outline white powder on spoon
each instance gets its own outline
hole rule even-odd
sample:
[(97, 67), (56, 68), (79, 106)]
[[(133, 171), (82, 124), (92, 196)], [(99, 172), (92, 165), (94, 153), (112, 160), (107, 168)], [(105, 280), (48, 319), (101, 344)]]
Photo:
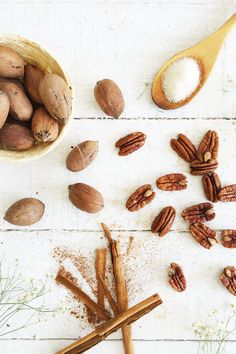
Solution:
[(201, 73), (200, 68), (198, 62), (194, 59), (190, 57), (184, 57), (177, 60), (170, 64), (164, 72), (162, 78), (162, 86), (166, 99), (170, 102), (176, 103), (186, 99), (195, 91), (198, 86), (200, 81)]

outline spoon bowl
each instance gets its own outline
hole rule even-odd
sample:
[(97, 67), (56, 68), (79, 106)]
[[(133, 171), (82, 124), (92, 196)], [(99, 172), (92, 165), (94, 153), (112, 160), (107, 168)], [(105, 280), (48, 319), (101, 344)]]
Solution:
[[(236, 12), (226, 23), (215, 32), (208, 37), (202, 41), (191, 47), (178, 53), (171, 58), (165, 63), (156, 76), (153, 82), (152, 89), (152, 97), (157, 106), (161, 108), (166, 110), (179, 108), (183, 106), (192, 100), (200, 90), (207, 80), (217, 58), (218, 54), (226, 36), (236, 22)], [(162, 85), (162, 81), (163, 75), (168, 66), (177, 60), (182, 59), (183, 58), (190, 58), (194, 59), (198, 63), (200, 71), (200, 79), (198, 84), (195, 90), (186, 98), (180, 101), (176, 102), (170, 102), (166, 97)]]

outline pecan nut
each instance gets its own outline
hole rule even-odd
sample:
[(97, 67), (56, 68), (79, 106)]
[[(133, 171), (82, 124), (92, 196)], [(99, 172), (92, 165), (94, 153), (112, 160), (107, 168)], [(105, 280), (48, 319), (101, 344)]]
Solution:
[(137, 189), (128, 199), (126, 203), (126, 207), (130, 212), (136, 211), (142, 208), (146, 205), (150, 203), (154, 198), (156, 194), (152, 189), (152, 186), (149, 184), (145, 184)]
[(221, 242), (224, 247), (229, 248), (236, 248), (236, 230), (229, 229), (231, 230), (223, 230), (221, 233)]
[(156, 184), (157, 188), (167, 191), (173, 191), (182, 190), (187, 188), (187, 181), (186, 176), (180, 173), (171, 173), (173, 174), (168, 174), (160, 177), (157, 179)]
[(151, 229), (153, 233), (158, 233), (160, 237), (161, 237), (167, 234), (169, 231), (175, 219), (176, 213), (175, 209), (171, 206), (170, 206), (163, 208), (161, 212), (157, 215), (152, 224)]
[(192, 161), (190, 165), (190, 173), (193, 175), (203, 175), (208, 174), (214, 171), (215, 171), (218, 166), (218, 162), (217, 161), (212, 159), (213, 160), (211, 160), (204, 162), (197, 160)]
[(194, 223), (210, 221), (210, 220), (214, 219), (215, 215), (214, 209), (213, 208), (213, 204), (212, 204), (208, 202), (204, 202), (206, 203), (202, 203), (195, 205), (191, 206), (183, 210), (182, 215), (182, 216), (184, 219), (186, 221), (190, 223)]
[(190, 140), (183, 134), (179, 134), (177, 139), (171, 139), (171, 143), (170, 141), (171, 146), (181, 158), (188, 162), (190, 162), (196, 159), (197, 159), (197, 150)]
[(218, 155), (219, 141), (218, 135), (216, 131), (213, 131), (209, 130), (204, 136), (198, 148), (198, 159), (203, 162), (206, 162), (212, 160), (216, 160)]
[(134, 132), (118, 140), (115, 145), (116, 148), (119, 148), (119, 155), (121, 156), (125, 156), (132, 153), (140, 148), (145, 144), (146, 136), (144, 133), (140, 132)]
[(169, 277), (168, 282), (169, 280), (169, 284), (173, 287), (172, 288), (179, 292), (181, 292), (185, 290), (186, 288), (186, 279), (183, 272), (181, 268), (178, 264), (174, 263), (171, 263), (169, 269), (169, 274), (168, 272)]
[(210, 249), (213, 245), (217, 243), (216, 236), (216, 232), (200, 222), (196, 223), (194, 223), (190, 225), (189, 229), (192, 235), (199, 244), (205, 248)]
[(229, 185), (222, 188), (218, 195), (218, 197), (221, 202), (236, 202), (236, 184), (232, 184), (234, 185)]
[(217, 202), (218, 200), (218, 195), (221, 189), (221, 183), (218, 175), (214, 172), (210, 173), (212, 174), (207, 174), (202, 177), (202, 181), (205, 194), (208, 200), (212, 201), (213, 202)]
[(229, 266), (225, 267), (223, 272), (220, 275), (220, 279), (225, 288), (233, 295), (236, 296), (236, 268), (233, 266)]

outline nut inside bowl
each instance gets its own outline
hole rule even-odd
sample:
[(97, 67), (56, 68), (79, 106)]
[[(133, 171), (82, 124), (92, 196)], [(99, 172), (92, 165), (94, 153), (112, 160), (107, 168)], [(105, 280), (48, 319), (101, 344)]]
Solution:
[[(11, 48), (18, 52), (22, 57), (26, 64), (31, 64), (36, 66), (40, 69), (46, 74), (51, 73), (57, 74), (63, 78), (67, 84), (70, 90), (72, 97), (72, 90), (70, 81), (68, 76), (63, 70), (59, 64), (48, 52), (42, 48), (37, 44), (31, 41), (16, 35), (0, 35), (0, 46), (3, 46)], [(60, 131), (58, 136), (56, 140), (50, 143), (36, 144), (30, 149), (26, 151), (16, 151), (4, 150), (0, 149), (0, 158), (8, 161), (17, 162), (22, 162), (31, 160), (39, 157), (44, 155), (56, 147), (62, 139), (66, 133), (72, 120), (72, 115), (71, 113), (65, 125), (60, 125)]]

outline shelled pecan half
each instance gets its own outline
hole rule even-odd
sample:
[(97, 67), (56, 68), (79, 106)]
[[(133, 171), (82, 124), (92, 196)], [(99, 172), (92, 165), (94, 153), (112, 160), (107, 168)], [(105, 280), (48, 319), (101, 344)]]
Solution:
[(126, 206), (129, 211), (133, 212), (138, 210), (142, 208), (146, 205), (150, 203), (154, 198), (156, 194), (153, 190), (151, 185), (149, 184), (145, 184), (137, 189), (134, 193), (131, 194), (126, 203)]
[(170, 206), (163, 208), (161, 212), (157, 215), (152, 224), (151, 229), (153, 233), (158, 233), (160, 237), (161, 237), (167, 234), (169, 231), (175, 219), (176, 213), (175, 209), (171, 206)]
[(197, 150), (190, 140), (183, 134), (179, 134), (177, 139), (171, 139), (171, 143), (170, 141), (171, 146), (181, 158), (188, 162), (190, 162), (196, 159), (197, 159)]
[(217, 161), (212, 159), (213, 160), (211, 160), (204, 162), (197, 160), (192, 161), (190, 165), (190, 173), (193, 175), (203, 175), (208, 174), (216, 170), (218, 166), (218, 162)]
[(186, 176), (180, 173), (172, 173), (159, 177), (156, 181), (156, 185), (159, 189), (167, 191), (175, 191), (182, 190), (187, 188), (187, 180)]
[(171, 263), (169, 269), (169, 274), (168, 272), (169, 280), (168, 278), (169, 283), (172, 287), (174, 289), (179, 292), (181, 292), (185, 290), (186, 288), (186, 279), (182, 270), (180, 266), (176, 263)]
[(192, 235), (199, 244), (205, 248), (210, 249), (213, 245), (217, 243), (216, 234), (216, 232), (200, 222), (196, 223), (194, 223), (190, 225), (189, 229)]
[(209, 130), (204, 136), (198, 148), (198, 159), (203, 162), (207, 162), (213, 159), (214, 160), (216, 160), (218, 155), (219, 141), (218, 135), (216, 131), (213, 131)]
[(236, 230), (228, 229), (230, 230), (223, 230), (221, 233), (221, 242), (224, 247), (229, 248), (236, 248)]
[(221, 189), (221, 183), (218, 175), (214, 172), (210, 173), (212, 174), (207, 174), (202, 177), (202, 181), (205, 194), (208, 200), (212, 201), (213, 202), (217, 202), (218, 200), (218, 195)]
[(182, 215), (182, 216), (186, 222), (192, 223), (205, 222), (214, 219), (215, 215), (214, 209), (213, 208), (213, 204), (208, 202), (204, 202), (196, 205), (191, 206), (183, 210)]
[(236, 296), (236, 268), (233, 266), (229, 266), (225, 267), (223, 272), (220, 275), (220, 279), (225, 288), (233, 295)]
[(219, 200), (222, 202), (236, 202), (236, 184), (231, 184), (233, 185), (229, 185), (222, 188), (218, 195)]
[(146, 136), (144, 133), (140, 132), (134, 132), (118, 140), (115, 145), (116, 148), (119, 148), (119, 153), (117, 153), (121, 156), (125, 156), (132, 153), (137, 150), (139, 149), (145, 144)]

